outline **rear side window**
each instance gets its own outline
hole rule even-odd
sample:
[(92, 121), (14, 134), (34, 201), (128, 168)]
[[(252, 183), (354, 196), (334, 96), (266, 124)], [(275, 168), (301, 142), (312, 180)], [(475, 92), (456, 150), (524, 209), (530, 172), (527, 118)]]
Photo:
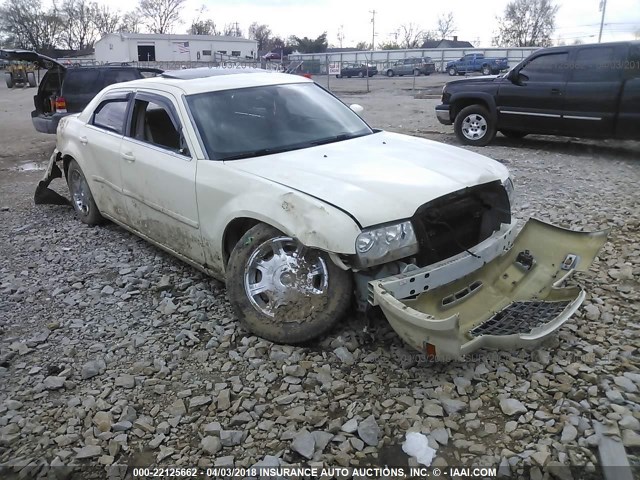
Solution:
[(588, 47), (579, 49), (571, 69), (571, 78), (573, 81), (586, 82), (591, 82), (614, 81), (620, 78), (620, 74), (623, 66), (616, 57), (615, 52), (615, 47), (611, 46), (598, 46), (594, 47)]
[(103, 77), (103, 86), (111, 85), (112, 84), (134, 80), (140, 78), (140, 76), (137, 72), (133, 70), (114, 69), (112, 70), (105, 70)]
[(165, 105), (142, 99), (136, 99), (134, 106), (132, 125), (132, 136), (141, 141), (174, 151), (179, 151), (184, 154), (189, 155), (185, 151), (181, 151), (181, 136), (177, 127), (177, 123), (170, 109)]
[(115, 99), (102, 102), (94, 112), (92, 124), (97, 127), (105, 129), (119, 134), (123, 134), (127, 107), (128, 102), (127, 99)]
[(77, 69), (69, 69), (67, 72), (63, 88), (63, 92), (65, 95), (82, 94), (98, 93), (102, 88), (98, 83), (100, 72), (98, 69), (85, 69), (79, 68)]
[(520, 72), (528, 77), (529, 81), (539, 81), (544, 82), (564, 80), (566, 71), (569, 67), (568, 62), (568, 53), (564, 52), (562, 53), (553, 53), (539, 56), (534, 58), (523, 67)]

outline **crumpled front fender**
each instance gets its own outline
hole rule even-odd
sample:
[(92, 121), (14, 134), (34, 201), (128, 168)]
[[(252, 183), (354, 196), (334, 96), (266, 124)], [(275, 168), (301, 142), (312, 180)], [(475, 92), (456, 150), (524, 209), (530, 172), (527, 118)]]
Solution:
[(518, 234), (510, 249), (474, 271), (445, 285), (430, 290), (427, 284), (433, 265), (402, 275), (403, 284), (409, 282), (416, 292), (423, 292), (408, 298), (395, 298), (393, 291), (399, 291), (398, 278), (392, 277), (370, 282), (374, 303), (379, 305), (393, 328), (407, 343), (419, 350), (439, 358), (457, 358), (480, 348), (511, 349), (536, 344), (554, 332), (574, 314), (586, 296), (579, 287), (564, 286), (566, 281), (574, 272), (587, 270), (606, 241), (609, 231), (577, 232), (530, 219)]

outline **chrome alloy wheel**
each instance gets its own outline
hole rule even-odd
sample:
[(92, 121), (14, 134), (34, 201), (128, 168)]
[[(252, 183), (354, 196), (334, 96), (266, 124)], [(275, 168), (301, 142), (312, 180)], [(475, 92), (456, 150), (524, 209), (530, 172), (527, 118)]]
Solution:
[(77, 211), (78, 211), (84, 215), (88, 215), (90, 210), (90, 193), (85, 177), (77, 170), (72, 170), (71, 173), (71, 182), (70, 182), (72, 198)]
[(254, 308), (260, 312), (270, 317), (274, 317), (278, 307), (288, 305), (304, 311), (304, 306), (308, 303), (307, 299), (311, 296), (320, 296), (328, 294), (328, 282), (329, 278), (327, 266), (324, 260), (312, 251), (307, 250), (302, 244), (289, 237), (276, 237), (265, 242), (254, 251), (247, 262), (244, 274), (244, 285), (246, 294)]
[(469, 115), (463, 119), (461, 129), (463, 134), (467, 139), (472, 140), (478, 140), (482, 138), (486, 134), (487, 128), (487, 121), (483, 116), (475, 113)]

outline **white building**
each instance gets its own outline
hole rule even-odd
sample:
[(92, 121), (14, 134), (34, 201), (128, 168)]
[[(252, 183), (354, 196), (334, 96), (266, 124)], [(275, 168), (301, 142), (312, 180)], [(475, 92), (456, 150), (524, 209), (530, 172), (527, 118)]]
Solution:
[(112, 33), (104, 36), (95, 43), (95, 59), (99, 62), (172, 61), (193, 62), (197, 61), (208, 62), (236, 57), (243, 58), (257, 58), (257, 41), (238, 37), (198, 35), (143, 34), (133, 33)]

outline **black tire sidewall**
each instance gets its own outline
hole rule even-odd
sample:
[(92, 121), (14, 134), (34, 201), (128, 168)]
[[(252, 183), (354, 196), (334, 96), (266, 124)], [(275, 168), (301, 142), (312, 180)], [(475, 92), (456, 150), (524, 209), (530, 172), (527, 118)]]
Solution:
[[(72, 197), (72, 204), (75, 212), (79, 219), (84, 223), (91, 226), (97, 225), (103, 222), (104, 220), (98, 209), (87, 181), (81, 168), (75, 160), (71, 160), (68, 167), (67, 176), (67, 181), (69, 190)], [(73, 171), (77, 171), (85, 180), (89, 194), (89, 213), (85, 215), (84, 213), (78, 210), (73, 199)]]
[[(492, 141), (496, 133), (496, 122), (485, 107), (476, 104), (465, 107), (457, 114), (454, 123), (454, 130), (457, 137), (464, 144), (476, 146), (485, 146)], [(481, 114), (485, 119), (487, 123), (487, 130), (484, 136), (480, 139), (475, 141), (467, 138), (462, 132), (462, 122), (464, 118), (473, 113)]]
[(333, 263), (326, 253), (318, 252), (325, 262), (328, 272), (329, 279), (327, 301), (325, 308), (318, 310), (312, 318), (307, 318), (300, 322), (282, 322), (275, 318), (269, 317), (256, 309), (247, 296), (244, 285), (244, 274), (247, 263), (252, 253), (265, 242), (276, 237), (287, 236), (275, 228), (263, 223), (259, 223), (244, 234), (232, 251), (227, 266), (226, 276), (227, 292), (231, 304), (244, 328), (261, 337), (274, 342), (293, 344), (304, 342), (320, 336), (330, 330), (333, 326), (343, 315), (350, 304), (352, 297), (352, 277), (351, 272), (342, 270)]

